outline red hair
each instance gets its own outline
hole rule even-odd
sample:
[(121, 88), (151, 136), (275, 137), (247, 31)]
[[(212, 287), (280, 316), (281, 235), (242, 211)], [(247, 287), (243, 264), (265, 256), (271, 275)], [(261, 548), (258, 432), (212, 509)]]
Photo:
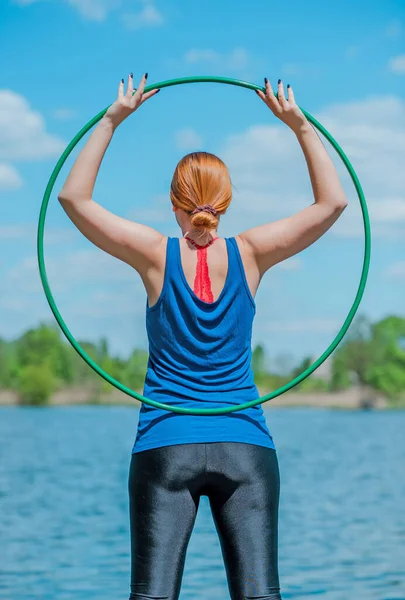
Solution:
[(183, 157), (177, 165), (172, 179), (170, 193), (172, 204), (190, 214), (196, 207), (209, 204), (218, 212), (217, 217), (208, 212), (202, 211), (191, 216), (190, 221), (193, 228), (202, 231), (216, 229), (219, 222), (219, 215), (224, 214), (229, 206), (232, 198), (232, 186), (228, 170), (224, 162), (215, 155), (205, 152), (193, 152)]

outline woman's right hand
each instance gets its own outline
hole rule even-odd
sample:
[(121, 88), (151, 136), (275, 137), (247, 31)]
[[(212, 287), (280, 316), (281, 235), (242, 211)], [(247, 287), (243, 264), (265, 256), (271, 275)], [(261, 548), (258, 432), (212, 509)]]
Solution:
[(158, 89), (152, 90), (146, 93), (144, 91), (147, 77), (147, 73), (145, 73), (140, 82), (134, 94), (133, 81), (133, 74), (131, 73), (128, 78), (127, 90), (124, 94), (124, 80), (122, 79), (119, 85), (118, 96), (115, 102), (107, 110), (103, 118), (110, 121), (115, 128), (139, 107), (143, 102), (156, 94), (160, 90)]
[(255, 90), (257, 94), (271, 110), (276, 117), (277, 117), (293, 130), (296, 134), (304, 126), (308, 126), (309, 122), (298, 106), (295, 101), (294, 94), (292, 88), (288, 85), (288, 99), (285, 98), (283, 83), (279, 79), (278, 86), (278, 97), (275, 96), (270, 83), (266, 77), (265, 80), (266, 95), (260, 90)]

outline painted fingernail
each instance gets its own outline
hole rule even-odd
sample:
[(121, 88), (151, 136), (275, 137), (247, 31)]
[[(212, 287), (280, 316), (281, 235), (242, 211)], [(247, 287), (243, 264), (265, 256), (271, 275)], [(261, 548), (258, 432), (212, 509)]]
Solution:
[(149, 78), (148, 77), (148, 73), (145, 73), (145, 79)]
[(279, 79), (278, 82), (279, 85), (281, 83), (281, 79)]
[(266, 76), (264, 79), (265, 84), (269, 83), (268, 82), (268, 78)]
[(290, 88), (291, 87), (290, 84), (287, 84), (287, 88)]
[(124, 83), (124, 79), (122, 79), (121, 82)]
[(161, 90), (162, 89), (158, 89), (156, 93), (160, 92)]
[(133, 74), (131, 71), (130, 76), (132, 78), (133, 78)]

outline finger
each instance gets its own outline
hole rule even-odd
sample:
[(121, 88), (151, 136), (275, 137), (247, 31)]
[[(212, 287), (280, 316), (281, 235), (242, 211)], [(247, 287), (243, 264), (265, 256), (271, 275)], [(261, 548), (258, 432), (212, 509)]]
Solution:
[(283, 82), (280, 78), (278, 81), (278, 98), (279, 102), (282, 107), (282, 108), (286, 108), (288, 105), (287, 101), (285, 97)]
[(255, 91), (260, 98), (265, 102), (266, 102), (267, 98), (267, 97), (262, 90), (258, 90), (256, 89)]
[(268, 80), (266, 76), (264, 79), (265, 85), (265, 92), (266, 96), (270, 97), (274, 97), (274, 92), (273, 92), (271, 84), (269, 80)]
[(155, 89), (143, 94), (141, 102), (143, 103), (144, 101), (157, 94), (160, 90), (161, 89)]
[(121, 98), (124, 96), (124, 79), (121, 79), (118, 90), (118, 97)]
[(144, 90), (146, 82), (148, 75), (148, 73), (145, 73), (141, 79), (139, 85), (137, 92), (137, 96), (138, 94), (141, 98), (142, 97)]
[(266, 92), (263, 99), (272, 111), (276, 113), (280, 112), (281, 108), (279, 103), (274, 93), (271, 85), (269, 80), (266, 78), (264, 78)]
[(288, 102), (291, 104), (295, 105), (295, 98), (294, 93), (290, 84), (287, 85), (288, 95)]
[(126, 94), (129, 98), (132, 97), (133, 89), (133, 73), (130, 73), (128, 77), (128, 85)]

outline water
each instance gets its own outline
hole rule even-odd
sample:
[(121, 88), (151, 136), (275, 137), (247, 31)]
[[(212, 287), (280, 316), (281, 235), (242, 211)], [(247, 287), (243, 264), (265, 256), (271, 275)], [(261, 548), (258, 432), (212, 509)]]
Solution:
[[(1, 408), (0, 416), (0, 599), (12, 600), (28, 597), (33, 600), (127, 600), (129, 593), (129, 540), (127, 482), (129, 461), (139, 410), (128, 407), (65, 407), (61, 408)], [(265, 412), (277, 446), (281, 475), (280, 536), (280, 571), (283, 599), (368, 600), (405, 600), (405, 412), (356, 412), (278, 408)], [(207, 498), (203, 497), (188, 550), (180, 600), (229, 599), (221, 553)]]

